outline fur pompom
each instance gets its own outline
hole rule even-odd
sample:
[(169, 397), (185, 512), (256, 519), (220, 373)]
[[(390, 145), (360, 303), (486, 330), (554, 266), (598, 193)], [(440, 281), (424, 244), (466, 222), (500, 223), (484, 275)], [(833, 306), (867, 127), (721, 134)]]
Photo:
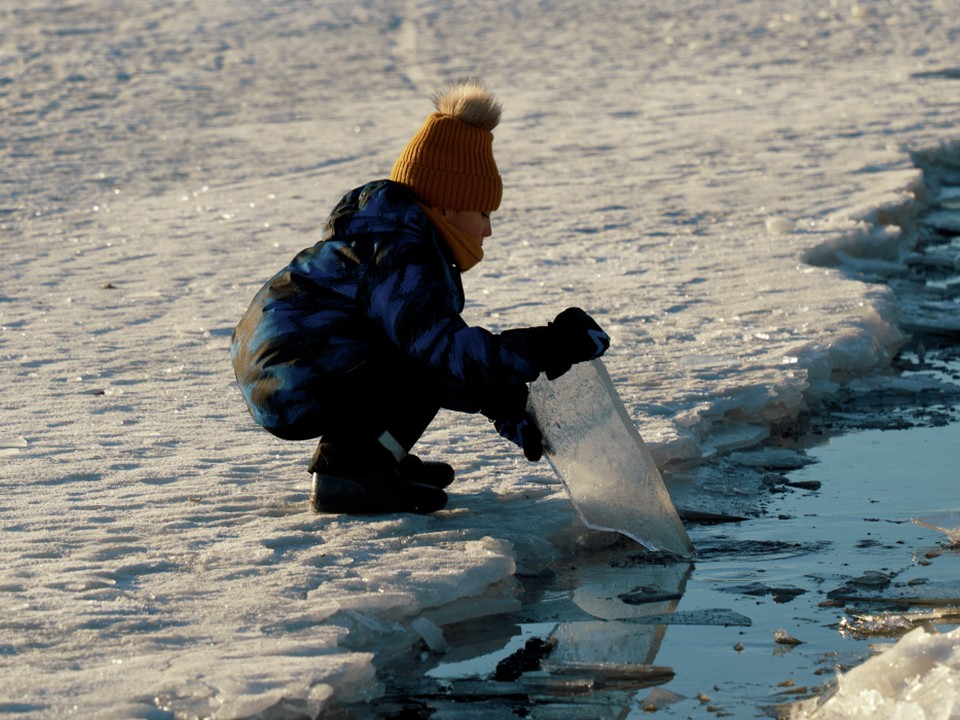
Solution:
[(445, 115), (452, 116), (471, 126), (491, 132), (498, 124), (501, 118), (502, 106), (500, 102), (479, 78), (464, 78), (444, 85), (436, 89), (433, 94), (433, 102), (438, 112)]

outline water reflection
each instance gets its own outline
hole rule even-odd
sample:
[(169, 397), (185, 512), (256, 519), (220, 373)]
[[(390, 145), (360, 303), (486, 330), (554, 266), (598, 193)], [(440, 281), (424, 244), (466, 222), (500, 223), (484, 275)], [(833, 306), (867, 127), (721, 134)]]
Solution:
[(493, 678), (499, 663), (529, 647), (531, 639), (543, 640), (549, 649), (539, 666), (540, 676), (524, 673), (524, 682), (542, 685), (549, 675), (552, 693), (565, 683), (569, 688), (640, 687), (667, 681), (672, 675), (671, 669), (654, 667), (670, 619), (674, 617), (694, 566), (689, 561), (677, 562), (647, 553), (638, 554), (647, 561), (635, 564), (621, 564), (624, 559), (622, 552), (590, 553), (547, 577), (527, 578), (524, 609), (516, 614), (465, 623), (461, 627), (449, 626), (444, 630), (453, 650), (427, 673), (428, 677), (450, 680), (456, 678)]
[(628, 619), (666, 615), (675, 612), (693, 568), (691, 563), (654, 564), (612, 574), (608, 563), (581, 568), (579, 584), (569, 593), (572, 602), (595, 620), (560, 622), (551, 637), (556, 643), (549, 665), (555, 671), (567, 666), (654, 664), (666, 630), (666, 625), (623, 622)]

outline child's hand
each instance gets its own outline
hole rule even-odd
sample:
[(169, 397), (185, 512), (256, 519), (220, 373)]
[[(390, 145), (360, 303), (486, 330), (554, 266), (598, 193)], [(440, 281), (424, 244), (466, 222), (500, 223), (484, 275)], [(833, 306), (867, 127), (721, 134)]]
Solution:
[(480, 412), (489, 419), (493, 421), (503, 418), (519, 418), (526, 410), (529, 391), (527, 385), (522, 383), (495, 385), (488, 387), (485, 392), (485, 401)]
[(572, 307), (563, 311), (547, 326), (551, 348), (547, 367), (543, 368), (549, 380), (553, 380), (568, 371), (573, 364), (594, 359), (601, 356), (610, 346), (610, 336), (581, 308)]
[(494, 426), (499, 434), (522, 448), (525, 456), (531, 462), (539, 461), (543, 453), (543, 442), (540, 430), (530, 415), (525, 413), (520, 417), (513, 420), (494, 420)]

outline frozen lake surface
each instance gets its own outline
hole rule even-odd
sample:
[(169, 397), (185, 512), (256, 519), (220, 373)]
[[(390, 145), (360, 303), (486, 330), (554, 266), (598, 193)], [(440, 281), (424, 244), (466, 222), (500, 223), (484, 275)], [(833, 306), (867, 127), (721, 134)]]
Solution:
[[(324, 518), (307, 513), (309, 443), (282, 443), (252, 425), (234, 383), (228, 357), (229, 334), (258, 287), (297, 252), (316, 241), (328, 211), (345, 191), (385, 173), (428, 111), (431, 87), (449, 77), (479, 73), (499, 94), (506, 110), (493, 147), (506, 185), (485, 261), (465, 276), (468, 321), (495, 330), (544, 322), (569, 304), (589, 309), (614, 337), (605, 362), (680, 506), (753, 518), (722, 530), (735, 548), (784, 527), (767, 513), (773, 497), (737, 452), (796, 435), (806, 416), (858, 403), (877, 407), (954, 393), (941, 378), (898, 377), (890, 367), (913, 328), (936, 329), (957, 320), (956, 259), (958, 81), (954, 8), (948, 1), (588, 3), (581, 0), (462, 2), (99, 0), (75, 4), (40, 0), (0, 10), (0, 381), (0, 592), (5, 610), (0, 645), (0, 711), (31, 717), (297, 717), (370, 704), (385, 691), (381, 669), (462, 622), (519, 611), (521, 581), (580, 553), (584, 535), (567, 497), (545, 463), (529, 465), (479, 418), (442, 414), (418, 446), (422, 456), (452, 461), (458, 475), (447, 510), (430, 517)], [(710, 567), (736, 575), (774, 560), (724, 559), (720, 550), (688, 577), (681, 604), (702, 602), (695, 591)], [(770, 652), (762, 597), (742, 653), (722, 649), (730, 664)], [(888, 502), (937, 513), (956, 510), (942, 494), (920, 490)], [(870, 564), (869, 548), (850, 547), (853, 534), (827, 538), (845, 562)], [(816, 620), (795, 630), (812, 648), (832, 633)], [(914, 525), (888, 524), (908, 545), (934, 532)], [(675, 663), (670, 642), (691, 629), (670, 626), (657, 662)], [(693, 538), (710, 549), (715, 527)], [(909, 559), (890, 554), (890, 569), (904, 569)], [(732, 605), (736, 592), (701, 600)], [(859, 514), (881, 518), (879, 502)]]

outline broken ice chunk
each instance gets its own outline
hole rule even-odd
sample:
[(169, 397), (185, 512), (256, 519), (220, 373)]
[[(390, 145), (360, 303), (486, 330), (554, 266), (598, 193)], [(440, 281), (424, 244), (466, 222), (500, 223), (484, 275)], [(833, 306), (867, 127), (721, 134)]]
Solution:
[(862, 576), (848, 580), (841, 586), (826, 593), (829, 599), (844, 602), (853, 602), (881, 597), (883, 593), (891, 584), (892, 575), (877, 571), (866, 571)]
[(15, 455), (20, 453), (20, 449), (28, 446), (28, 441), (24, 438), (20, 436), (9, 436), (5, 437), (0, 437), (0, 456)]
[(435, 624), (426, 618), (421, 616), (413, 621), (411, 624), (413, 628), (420, 636), (432, 652), (439, 654), (444, 654), (449, 651), (449, 645), (445, 638), (441, 629)]
[(686, 697), (662, 688), (653, 688), (642, 703), (643, 708), (645, 712), (654, 712), (669, 705), (682, 701)]
[(794, 646), (802, 644), (804, 642), (789, 635), (787, 631), (781, 629), (774, 632), (774, 642), (779, 645)]
[(796, 229), (796, 222), (788, 218), (782, 217), (768, 217), (765, 221), (765, 226), (768, 233), (775, 236), (794, 233)]
[(602, 687), (621, 685), (640, 688), (661, 684), (668, 682), (674, 678), (675, 672), (671, 667), (625, 662), (561, 662), (545, 661), (541, 664), (544, 670), (553, 675), (590, 679), (593, 686)]
[(703, 450), (704, 456), (727, 453), (736, 450), (753, 447), (767, 439), (771, 433), (768, 427), (745, 423), (728, 423), (721, 426), (711, 428), (706, 438)]
[(748, 584), (722, 588), (722, 591), (758, 597), (771, 596), (775, 603), (784, 603), (789, 602), (797, 597), (806, 593), (804, 589), (792, 587), (772, 587), (760, 582), (747, 583)]
[(665, 591), (655, 586), (638, 587), (629, 592), (623, 593), (618, 596), (621, 601), (629, 605), (642, 605), (682, 599), (682, 593)]
[(946, 534), (952, 547), (960, 546), (960, 511), (953, 511), (922, 517), (911, 517), (910, 520), (916, 524)]
[(662, 614), (633, 617), (628, 619), (629, 623), (640, 624), (683, 625), (720, 626), (729, 627), (733, 626), (748, 627), (752, 626), (752, 619), (728, 609), (718, 608), (683, 611), (679, 611), (667, 614)]
[(842, 636), (860, 639), (871, 636), (892, 637), (903, 635), (918, 626), (933, 622), (955, 623), (960, 622), (960, 608), (936, 608), (930, 611), (897, 613), (891, 612), (872, 614), (854, 614), (849, 619), (845, 617), (839, 621), (839, 630)]
[[(558, 696), (569, 696), (589, 694), (598, 688), (596, 679), (589, 674), (559, 677), (546, 672), (538, 671), (524, 674), (519, 681), (520, 686), (527, 692)], [(582, 715), (560, 715), (561, 718), (580, 718)]]
[(844, 617), (839, 621), (838, 629), (842, 636), (860, 639), (871, 636), (882, 636), (887, 637), (903, 634), (914, 628), (913, 623), (901, 614), (892, 614), (866, 615), (856, 615), (851, 619)]
[(790, 713), (791, 718), (940, 718), (956, 717), (957, 681), (960, 676), (960, 629), (944, 634), (917, 628), (883, 652), (838, 677), (836, 691), (824, 700), (805, 701)]

